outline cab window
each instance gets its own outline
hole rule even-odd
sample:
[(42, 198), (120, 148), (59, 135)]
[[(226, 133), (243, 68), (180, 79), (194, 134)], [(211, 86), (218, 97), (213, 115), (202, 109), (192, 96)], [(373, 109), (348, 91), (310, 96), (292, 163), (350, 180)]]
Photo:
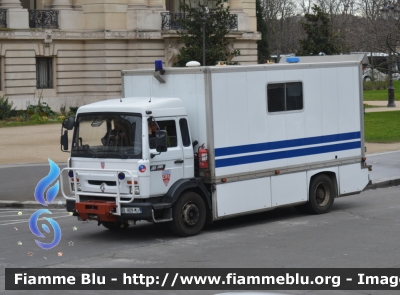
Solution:
[(190, 142), (189, 129), (187, 124), (187, 120), (185, 119), (180, 119), (179, 122), (183, 144), (184, 147), (186, 147), (190, 146)]
[[(177, 147), (178, 145), (177, 137), (176, 126), (175, 120), (167, 120), (165, 121), (157, 121), (158, 127), (159, 125), (160, 130), (165, 130), (167, 133), (167, 147)], [(152, 136), (150, 133), (150, 148), (152, 149), (154, 148), (152, 144)]]

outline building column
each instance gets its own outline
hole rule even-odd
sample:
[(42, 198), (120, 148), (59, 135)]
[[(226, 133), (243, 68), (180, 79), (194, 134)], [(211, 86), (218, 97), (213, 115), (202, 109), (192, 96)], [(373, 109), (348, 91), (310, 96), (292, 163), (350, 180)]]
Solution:
[[(76, 5), (83, 2), (79, 1), (67, 0), (53, 0), (53, 3), (50, 10), (55, 10), (59, 11), (59, 29), (66, 30), (78, 30), (84, 28), (84, 23), (82, 9), (82, 5), (80, 4), (80, 10)], [(74, 3), (75, 11), (72, 6)]]
[(162, 20), (161, 12), (165, 12), (165, 0), (128, 0), (128, 10), (127, 25), (127, 29), (130, 30), (161, 31), (161, 18)]
[(82, 0), (76, 0), (73, 2), (73, 6), (74, 10), (78, 10), (82, 11), (83, 10), (82, 5)]
[(234, 10), (236, 12), (241, 11), (239, 12), (243, 12), (243, 10), (242, 1), (240, 0), (230, 0), (229, 2), (230, 10), (233, 14)]
[(248, 17), (245, 13), (243, 8), (242, 1), (240, 0), (229, 0), (230, 12), (231, 14), (235, 14), (237, 15), (238, 25), (238, 30), (241, 31), (245, 31), (249, 30), (249, 22)]
[(0, 0), (1, 4), (0, 7), (4, 9), (4, 8), (7, 9), (7, 28), (16, 29), (28, 29), (29, 27), (29, 17), (28, 10), (23, 8), (19, 0)]
[(148, 6), (154, 8), (165, 9), (165, 0), (148, 0)]
[(53, 3), (54, 4), (50, 7), (54, 10), (72, 10), (72, 6), (70, 0), (54, 0)]
[(128, 9), (144, 9), (146, 8), (148, 4), (148, 0), (128, 0)]
[(84, 23), (83, 28), (90, 30), (111, 30), (109, 31), (127, 30), (127, 24), (128, 0), (115, 0), (111, 1), (107, 0), (100, 0), (92, 1), (86, 0), (88, 1), (82, 1)]
[(1, 3), (0, 7), (3, 8), (22, 8), (22, 6), (19, 0), (0, 0), (0, 5)]

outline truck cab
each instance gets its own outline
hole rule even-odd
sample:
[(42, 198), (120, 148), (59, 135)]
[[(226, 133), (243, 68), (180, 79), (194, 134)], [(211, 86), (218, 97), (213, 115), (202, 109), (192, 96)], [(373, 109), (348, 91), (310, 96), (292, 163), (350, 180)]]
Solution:
[[(147, 98), (129, 98), (109, 100), (80, 107), (74, 121), (71, 154), (68, 167), (62, 171), (69, 174), (70, 197), (63, 190), (63, 194), (67, 199), (67, 209), (80, 219), (85, 220), (89, 219), (96, 220), (108, 228), (117, 228), (124, 227), (139, 220), (146, 220), (152, 222), (172, 221), (172, 205), (175, 191), (186, 182), (194, 179), (194, 153), (186, 109), (179, 98)], [(72, 129), (65, 122), (66, 129)]]

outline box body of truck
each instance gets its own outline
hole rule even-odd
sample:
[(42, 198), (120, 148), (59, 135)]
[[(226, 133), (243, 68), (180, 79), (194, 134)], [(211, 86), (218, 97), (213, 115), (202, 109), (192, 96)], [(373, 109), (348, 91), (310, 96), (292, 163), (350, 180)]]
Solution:
[[(148, 219), (134, 213), (123, 216), (121, 208), (133, 202), (136, 209), (140, 202), (148, 204), (152, 212), (151, 221), (171, 221), (182, 215), (183, 223), (190, 228), (204, 211), (188, 194), (195, 194), (203, 199), (208, 221), (268, 210), (279, 207), (293, 205), (312, 213), (324, 213), (329, 210), (335, 197), (358, 193), (362, 191), (369, 181), (365, 155), (363, 122), (362, 73), (363, 54), (322, 57), (300, 57), (298, 62), (262, 65), (179, 68), (167, 68), (160, 73), (153, 70), (140, 70), (122, 71), (123, 87), (123, 98), (93, 104), (79, 108), (77, 120), (81, 114), (112, 113), (138, 114), (137, 120), (141, 122), (142, 154), (136, 159), (101, 159), (102, 164), (116, 170), (112, 177), (117, 177), (118, 168), (128, 172), (133, 182), (139, 183), (140, 193), (131, 199), (128, 191), (114, 189), (111, 194), (118, 194), (117, 198), (107, 200), (116, 203), (113, 213), (121, 219)], [(169, 146), (164, 152), (156, 153), (149, 142), (148, 121), (155, 121), (159, 129), (165, 130)], [(70, 168), (91, 169), (99, 160), (70, 157)], [(154, 212), (163, 212), (158, 219)], [(196, 215), (192, 221), (188, 216)], [(123, 198), (127, 203), (119, 203)], [(97, 184), (104, 180), (100, 177)], [(102, 199), (100, 194), (95, 200)]]

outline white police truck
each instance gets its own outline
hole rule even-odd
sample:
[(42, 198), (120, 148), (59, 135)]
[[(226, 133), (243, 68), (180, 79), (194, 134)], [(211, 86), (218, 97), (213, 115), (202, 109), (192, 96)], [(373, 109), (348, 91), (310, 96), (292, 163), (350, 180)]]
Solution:
[(122, 228), (141, 220), (157, 223), (167, 222), (174, 233), (183, 236), (198, 234), (205, 224), (216, 220), (265, 211), (284, 206), (294, 206), (301, 211), (316, 214), (326, 213), (330, 210), (336, 197), (360, 193), (368, 183), (368, 166), (365, 161), (362, 84), (362, 65), (366, 60), (365, 55), (341, 55), (337, 56), (291, 57), (277, 64), (258, 65), (173, 68), (163, 69), (159, 63), (154, 70), (136, 70), (122, 71), (123, 97), (99, 102), (80, 107), (75, 118), (68, 118), (63, 123), (61, 142), (63, 151), (68, 149), (68, 130), (73, 130), (71, 153), (68, 165), (62, 172), (69, 175), (70, 193), (62, 192), (67, 201), (67, 209), (81, 220), (94, 220), (110, 229)]

